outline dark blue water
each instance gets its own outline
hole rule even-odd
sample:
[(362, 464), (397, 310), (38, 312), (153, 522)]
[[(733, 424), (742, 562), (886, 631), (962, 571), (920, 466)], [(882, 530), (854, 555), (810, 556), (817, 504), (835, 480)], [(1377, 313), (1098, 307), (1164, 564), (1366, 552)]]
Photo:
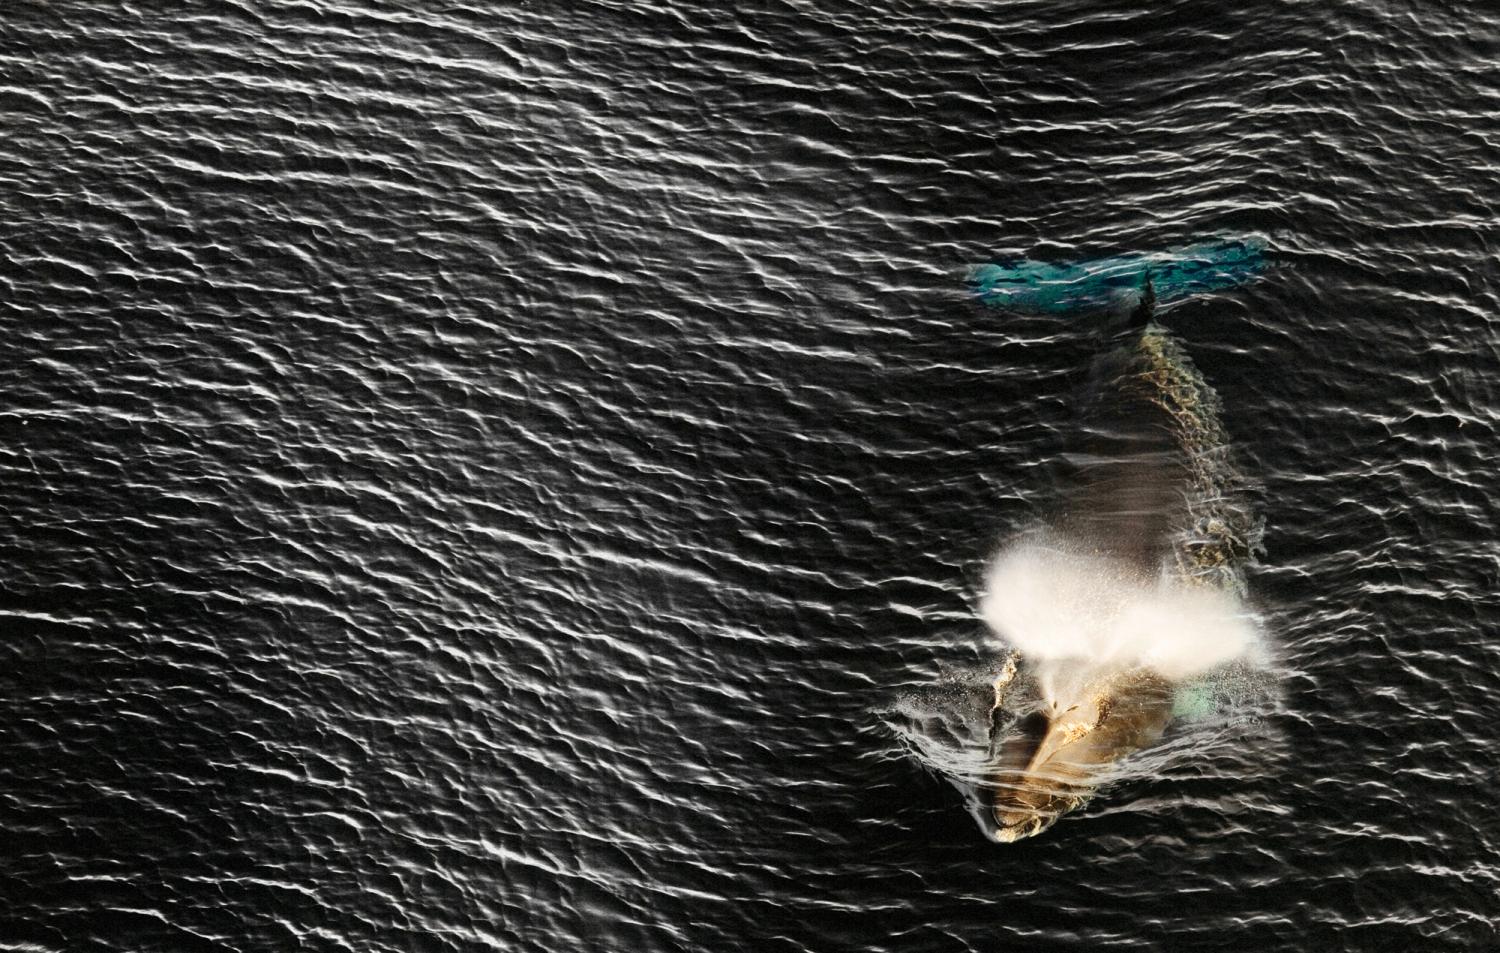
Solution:
[[(1084, 950), (1489, 950), (1500, 944), (1495, 777), (1497, 346), (1500, 17), (1481, 4), (1270, 4), (1051, 2), (760, 0), (738, 6), (640, 3), (191, 2), (174, 6), (21, 0), (0, 10), (0, 949), (33, 951)], [(1176, 305), (1169, 323), (1217, 395), (1266, 532), (1248, 584), (1278, 653), (1280, 702), (1242, 745), (1118, 784), (1035, 840), (987, 843), (952, 786), (891, 732), (894, 700), (990, 664), (974, 608), (995, 545), (1057, 500), (1049, 475), (1066, 445), (1081, 374), (1099, 350), (1098, 328), (1060, 316), (1004, 316), (965, 295), (965, 268), (1010, 254), (1062, 261), (1264, 234), (1271, 266), (1257, 282)]]

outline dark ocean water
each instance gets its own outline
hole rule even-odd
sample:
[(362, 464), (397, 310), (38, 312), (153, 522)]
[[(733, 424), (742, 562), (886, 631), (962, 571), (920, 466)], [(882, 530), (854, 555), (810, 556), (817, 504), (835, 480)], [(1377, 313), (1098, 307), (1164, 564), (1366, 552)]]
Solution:
[[(0, 951), (446, 951), (1493, 950), (1500, 946), (1496, 502), (1500, 16), (1481, 3), (1176, 3), (758, 0), (747, 3), (28, 2), (0, 9)], [(896, 698), (988, 664), (973, 606), (995, 545), (1049, 504), (1080, 374), (1100, 346), (1095, 328), (1060, 317), (1016, 318), (977, 306), (963, 291), (966, 266), (1012, 254), (1067, 260), (1248, 232), (1268, 237), (1272, 267), (1252, 285), (1178, 305), (1168, 321), (1224, 404), (1224, 421), (1265, 523), (1265, 552), (1248, 579), (1281, 671), (1277, 709), (1243, 746), (1116, 786), (1035, 840), (987, 843), (950, 785), (902, 745), (885, 715)]]

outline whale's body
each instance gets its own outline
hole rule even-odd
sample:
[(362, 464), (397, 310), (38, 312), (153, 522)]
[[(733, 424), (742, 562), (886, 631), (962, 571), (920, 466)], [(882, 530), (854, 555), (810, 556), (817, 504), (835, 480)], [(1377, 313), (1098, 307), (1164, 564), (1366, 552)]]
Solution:
[[(1011, 543), (994, 562), (980, 613), (1006, 649), (1005, 663), (994, 685), (988, 780), (988, 833), (1006, 843), (1036, 834), (1088, 800), (1121, 760), (1154, 743), (1169, 725), (1181, 684), (1243, 655), (1256, 633), (1242, 606), (1244, 565), (1256, 543), (1257, 523), (1240, 502), (1240, 475), (1231, 467), (1217, 399), (1171, 334), (1155, 321), (1154, 277), (1141, 264), (1161, 257), (1128, 256), (1097, 266), (1075, 266), (1072, 274), (1111, 278), (1091, 290), (1116, 294), (1114, 275), (1140, 265), (1142, 294), (1127, 326), (1097, 361), (1080, 415), (1082, 439), (1068, 455), (1058, 510), (1038, 528)], [(1049, 301), (1065, 291), (1098, 301), (1081, 277), (1061, 290), (1002, 280), (984, 287), (1026, 305)], [(1225, 276), (1261, 247), (1252, 241), (1211, 245), (1232, 259), (1216, 270), (1201, 263), (1177, 268), (1178, 275)]]

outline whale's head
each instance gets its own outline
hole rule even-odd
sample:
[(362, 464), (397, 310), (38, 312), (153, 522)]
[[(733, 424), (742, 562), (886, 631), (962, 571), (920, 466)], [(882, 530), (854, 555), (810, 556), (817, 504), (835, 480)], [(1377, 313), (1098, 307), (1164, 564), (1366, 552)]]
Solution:
[(1043, 832), (1064, 814), (1085, 804), (1114, 762), (1157, 739), (1172, 711), (1172, 690), (1161, 678), (1136, 672), (1117, 678), (1091, 682), (1085, 690), (1070, 698), (1052, 698), (1008, 727), (995, 744), (991, 776), (991, 836), (997, 841), (1008, 844)]
[(1092, 790), (1078, 785), (1070, 785), (1064, 782), (1034, 777), (1017, 779), (1009, 790), (997, 790), (991, 815), (994, 823), (991, 834), (998, 843), (1012, 843), (1038, 834), (1048, 829), (1064, 814), (1084, 804)]
[(1083, 742), (1099, 727), (1097, 709), (1082, 710), (1080, 706), (1062, 710), (1049, 709), (1033, 712), (1020, 720), (999, 748), (992, 777), (991, 834), (999, 842), (1010, 843), (1041, 833), (1067, 812), (1081, 806), (1093, 790), (1093, 775), (1108, 764), (1097, 762), (1094, 747)]
[(1002, 813), (998, 808), (995, 819), (996, 825), (991, 831), (993, 839), (999, 843), (1012, 843), (1039, 834), (1056, 822), (1056, 816), (1020, 812)]

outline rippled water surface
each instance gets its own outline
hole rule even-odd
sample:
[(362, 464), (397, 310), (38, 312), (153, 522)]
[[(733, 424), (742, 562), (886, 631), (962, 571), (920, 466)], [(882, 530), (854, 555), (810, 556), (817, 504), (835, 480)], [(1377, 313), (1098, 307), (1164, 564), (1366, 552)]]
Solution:
[[(1498, 944), (1496, 503), (1500, 16), (1481, 3), (1175, 3), (755, 0), (747, 4), (202, 0), (177, 5), (19, 0), (0, 9), (0, 580), (0, 950), (521, 950), (1491, 950)], [(1283, 672), (1273, 712), (1160, 771), (1138, 770), (1036, 839), (1001, 847), (982, 838), (958, 793), (890, 727), (892, 706), (993, 665), (974, 608), (995, 545), (1057, 500), (1049, 475), (1067, 446), (1074, 396), (1100, 341), (1088, 322), (1002, 314), (965, 295), (965, 268), (1010, 254), (1064, 261), (1250, 232), (1268, 237), (1270, 266), (1255, 283), (1177, 304), (1165, 318), (1218, 398), (1266, 533), (1248, 583)]]

